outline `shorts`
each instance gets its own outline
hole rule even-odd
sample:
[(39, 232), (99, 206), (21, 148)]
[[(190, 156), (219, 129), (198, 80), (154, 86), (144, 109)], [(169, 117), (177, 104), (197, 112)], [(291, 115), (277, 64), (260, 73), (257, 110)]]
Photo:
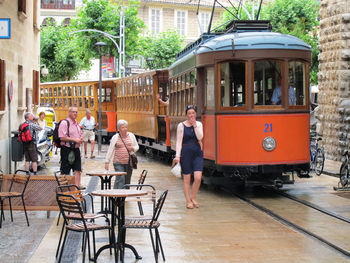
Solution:
[(90, 139), (90, 143), (92, 141), (95, 141), (95, 135), (94, 131), (90, 130), (83, 130), (83, 135), (82, 137), (84, 142), (88, 142)]
[[(64, 146), (62, 146), (61, 149), (61, 165), (60, 170), (61, 174), (68, 175), (70, 174), (70, 170), (77, 171), (81, 172), (81, 162), (80, 149), (78, 148), (71, 148)], [(74, 151), (75, 160), (73, 164), (70, 164), (68, 160), (68, 156), (70, 152), (70, 151)]]
[(26, 162), (37, 162), (38, 160), (38, 155), (36, 145), (36, 144), (31, 142), (29, 143), (23, 143), (23, 147), (25, 159)]

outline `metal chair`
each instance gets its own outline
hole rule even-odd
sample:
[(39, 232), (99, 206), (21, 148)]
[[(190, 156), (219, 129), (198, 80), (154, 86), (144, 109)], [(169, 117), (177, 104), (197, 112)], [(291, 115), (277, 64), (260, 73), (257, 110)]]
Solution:
[[(69, 191), (63, 191), (63, 187), (73, 187), (73, 185), (65, 186), (57, 187), (56, 192), (56, 198), (61, 212), (64, 219), (65, 233), (59, 257), (58, 262), (61, 262), (63, 252), (67, 236), (68, 231), (80, 232), (84, 234), (85, 238), (83, 236), (83, 257), (82, 262), (85, 262), (86, 246), (88, 244), (89, 259), (94, 261), (96, 253), (96, 248), (95, 231), (102, 230), (108, 230), (110, 244), (112, 235), (111, 231), (110, 222), (107, 216), (102, 214), (90, 214), (84, 213), (81, 202), (80, 198), (82, 198), (78, 192), (81, 190)], [(92, 260), (90, 257), (90, 239), (89, 235), (92, 231), (93, 241), (93, 245), (94, 257)], [(100, 225), (95, 223), (94, 220), (99, 217), (104, 217), (108, 225)], [(61, 234), (58, 249), (59, 251), (62, 236), (62, 232)]]
[[(29, 227), (29, 222), (25, 205), (24, 198), (24, 194), (30, 179), (30, 175), (20, 175), (16, 173), (22, 170), (17, 170), (15, 174), (13, 175), (9, 189), (7, 192), (0, 192), (0, 204), (1, 208), (0, 223), (0, 229), (2, 226), (2, 220), (5, 219), (3, 205), (4, 207), (4, 200), (8, 199), (9, 203), (11, 219), (12, 223), (13, 222), (13, 218), (12, 209), (11, 199), (16, 198), (21, 198), (25, 214), (27, 224)], [(22, 188), (20, 191), (13, 191), (14, 186), (15, 187)]]
[[(56, 194), (59, 192), (67, 195), (71, 195), (75, 197), (79, 202), (82, 206), (83, 211), (86, 219), (92, 221), (97, 218), (103, 217), (103, 215), (101, 214), (96, 214), (94, 213), (93, 204), (93, 198), (92, 200), (91, 198), (92, 209), (92, 213), (87, 213), (86, 206), (86, 201), (84, 197), (86, 196), (81, 191), (76, 185), (61, 185), (63, 186), (58, 186), (56, 189)], [(58, 246), (56, 252), (56, 258), (57, 258), (60, 246), (65, 225), (64, 221), (61, 231)], [(75, 215), (73, 214), (69, 217), (74, 217)], [(61, 209), (59, 215), (59, 216), (62, 214)], [(92, 195), (88, 195), (92, 198)]]
[[(152, 244), (155, 260), (157, 262), (158, 262), (158, 258), (159, 250), (159, 248), (162, 254), (163, 260), (165, 262), (165, 258), (163, 249), (158, 229), (160, 225), (158, 219), (160, 215), (163, 206), (168, 193), (168, 189), (162, 193), (157, 202), (155, 209), (154, 209), (152, 218), (150, 219), (146, 217), (132, 218), (126, 218), (125, 221), (123, 228), (125, 231), (125, 237), (126, 235), (126, 229), (149, 229)], [(152, 233), (153, 228), (155, 232), (155, 238), (153, 235), (153, 231)], [(124, 246), (123, 245), (123, 250), (124, 250)], [(124, 251), (122, 252), (124, 255)]]
[[(145, 180), (148, 173), (148, 172), (145, 168), (140, 175), (138, 180), (138, 184), (141, 185), (143, 185)], [(141, 189), (136, 189), (139, 190)]]
[(142, 217), (144, 214), (143, 208), (142, 205), (142, 201), (149, 201), (153, 202), (153, 212), (155, 208), (156, 198), (156, 190), (154, 186), (147, 184), (125, 184), (123, 188), (125, 189), (134, 188), (137, 190), (141, 190), (144, 188), (148, 188), (149, 190), (146, 196), (136, 197), (126, 198), (126, 201), (131, 202), (129, 201), (137, 202), (138, 204), (139, 212)]

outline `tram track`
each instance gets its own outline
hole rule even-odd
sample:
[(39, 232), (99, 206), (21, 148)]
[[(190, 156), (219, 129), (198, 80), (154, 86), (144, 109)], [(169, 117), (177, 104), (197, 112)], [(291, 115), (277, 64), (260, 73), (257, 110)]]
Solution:
[[(335, 251), (339, 253), (348, 259), (350, 259), (350, 251), (343, 248), (331, 241), (312, 231), (311, 231), (304, 227), (295, 223), (283, 216), (273, 211), (265, 206), (258, 203), (250, 199), (239, 193), (235, 192), (231, 190), (225, 189), (225, 190), (239, 199), (262, 212), (267, 215), (271, 217), (275, 220), (293, 229), (298, 232), (315, 240)], [(337, 214), (306, 201), (297, 198), (288, 194), (282, 192), (280, 193), (277, 189), (273, 189), (275, 193), (285, 197), (298, 203), (311, 208), (319, 212), (336, 219), (346, 223), (346, 224), (350, 224), (350, 219)]]

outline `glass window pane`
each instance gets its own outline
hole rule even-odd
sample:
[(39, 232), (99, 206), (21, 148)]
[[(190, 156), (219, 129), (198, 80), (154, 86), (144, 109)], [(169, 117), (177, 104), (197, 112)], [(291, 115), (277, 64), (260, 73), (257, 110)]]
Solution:
[(294, 105), (305, 106), (306, 104), (306, 89), (305, 68), (305, 64), (301, 62), (296, 61), (292, 61), (290, 62), (289, 63), (289, 87), (288, 92), (289, 100), (288, 104), (292, 106)]
[(205, 75), (205, 106), (208, 108), (213, 108), (215, 107), (214, 88), (214, 68), (212, 67), (208, 68), (206, 68), (205, 73), (206, 77)]
[(222, 63), (220, 66), (220, 81), (221, 103), (220, 101), (222, 107), (230, 107), (245, 106), (246, 104), (245, 97), (246, 99), (246, 82), (245, 78), (246, 74), (245, 68), (245, 62), (232, 62), (230, 63)]
[(271, 61), (259, 61), (254, 63), (254, 105), (282, 105), (282, 91), (281, 85), (282, 81), (281, 68), (281, 62)]

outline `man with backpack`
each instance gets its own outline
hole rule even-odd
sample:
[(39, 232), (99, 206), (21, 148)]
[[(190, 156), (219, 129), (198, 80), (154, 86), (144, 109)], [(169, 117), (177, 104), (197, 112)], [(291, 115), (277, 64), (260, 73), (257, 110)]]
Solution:
[(78, 111), (77, 107), (70, 107), (68, 112), (68, 116), (65, 120), (60, 121), (58, 129), (58, 136), (60, 141), (61, 151), (61, 165), (60, 170), (62, 175), (69, 175), (71, 170), (73, 170), (75, 179), (75, 185), (80, 186), (81, 164), (80, 146), (83, 141), (81, 128), (79, 124), (76, 120)]
[(24, 114), (25, 122), (20, 125), (19, 128), (19, 140), (23, 143), (23, 147), (25, 158), (25, 166), (26, 174), (30, 175), (29, 174), (30, 161), (31, 163), (32, 161), (32, 167), (34, 175), (38, 174), (37, 173), (37, 167), (38, 155), (37, 151), (36, 144), (37, 139), (36, 132), (41, 130), (42, 129), (39, 125), (36, 118), (36, 120), (35, 121), (33, 114), (29, 112), (28, 112)]

